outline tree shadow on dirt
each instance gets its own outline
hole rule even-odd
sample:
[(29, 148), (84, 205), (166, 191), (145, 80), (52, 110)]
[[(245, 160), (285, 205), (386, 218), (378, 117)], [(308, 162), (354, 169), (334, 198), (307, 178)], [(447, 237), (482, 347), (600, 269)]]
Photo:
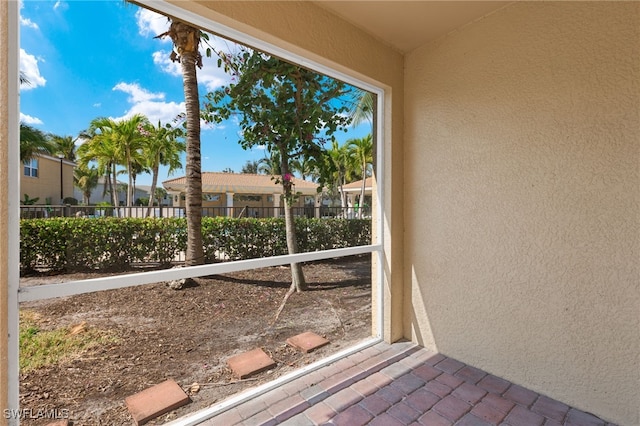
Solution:
[[(328, 290), (351, 287), (354, 288), (368, 288), (371, 284), (370, 277), (364, 277), (362, 278), (356, 278), (347, 280), (343, 280), (339, 282), (307, 282), (308, 287), (308, 291), (315, 291)], [(212, 276), (203, 277), (201, 278), (212, 279), (232, 283), (253, 285), (266, 288), (275, 288), (288, 289), (291, 285), (291, 281), (279, 281), (255, 279), (249, 279), (226, 276), (227, 275), (210, 275)]]

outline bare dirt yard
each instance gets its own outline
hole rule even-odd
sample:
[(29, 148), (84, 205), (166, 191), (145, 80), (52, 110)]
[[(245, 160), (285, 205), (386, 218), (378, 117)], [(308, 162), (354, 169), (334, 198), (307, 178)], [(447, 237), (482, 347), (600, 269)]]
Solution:
[[(98, 331), (109, 337), (108, 341), (71, 358), (20, 375), (20, 406), (35, 413), (41, 410), (68, 410), (72, 425), (131, 425), (132, 420), (125, 406), (125, 398), (167, 379), (174, 379), (189, 395), (193, 402), (149, 423), (161, 424), (219, 402), (239, 392), (263, 383), (353, 345), (371, 335), (371, 256), (359, 256), (309, 263), (303, 267), (310, 291), (292, 294), (275, 325), (272, 320), (289, 287), (291, 278), (289, 267), (275, 267), (200, 278), (197, 285), (175, 290), (162, 283), (22, 304), (21, 311), (29, 313), (43, 330), (63, 327), (83, 333), (87, 330)], [(278, 367), (244, 380), (234, 378), (226, 363), (228, 357), (260, 347), (276, 361)], [(306, 331), (312, 331), (330, 340), (330, 344), (309, 354), (303, 354), (286, 345), (286, 339)], [(34, 276), (21, 278), (21, 286), (95, 277), (99, 274), (70, 274), (62, 276)], [(43, 419), (24, 419), (22, 425), (45, 425), (52, 421)]]

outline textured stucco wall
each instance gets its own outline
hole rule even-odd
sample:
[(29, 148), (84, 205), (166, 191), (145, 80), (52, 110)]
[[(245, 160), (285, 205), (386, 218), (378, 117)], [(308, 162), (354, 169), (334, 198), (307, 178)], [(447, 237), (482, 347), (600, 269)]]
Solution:
[(384, 241), (387, 256), (384, 261), (385, 280), (383, 284), (385, 297), (383, 334), (386, 340), (393, 341), (403, 338), (402, 317), (403, 284), (402, 260), (402, 221), (403, 217), (402, 158), (403, 125), (402, 121), (403, 97), (403, 56), (351, 25), (312, 3), (301, 1), (224, 1), (220, 2), (202, 1), (193, 2), (173, 1), (178, 6), (255, 37), (381, 88), (385, 89), (384, 146), (385, 165), (384, 176), (386, 190), (384, 206)]
[(640, 425), (640, 271), (639, 267), (640, 231), (640, 2), (524, 2), (511, 5), (407, 55), (405, 65), (405, 281), (405, 327), (408, 336), (426, 346), (580, 408), (625, 425)]

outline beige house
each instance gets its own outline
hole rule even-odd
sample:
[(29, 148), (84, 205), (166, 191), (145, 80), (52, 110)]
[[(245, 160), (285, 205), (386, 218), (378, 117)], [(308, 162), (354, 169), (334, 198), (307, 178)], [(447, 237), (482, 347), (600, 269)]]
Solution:
[[(219, 216), (237, 216), (241, 214), (246, 217), (277, 217), (284, 213), (280, 211), (284, 206), (282, 185), (269, 175), (214, 172), (202, 172), (203, 209), (205, 214)], [(294, 191), (300, 195), (293, 207), (297, 210), (310, 206), (314, 208), (319, 206), (320, 199), (317, 192), (318, 185), (312, 182), (293, 177)], [(186, 176), (165, 180), (162, 184), (169, 195), (173, 197), (173, 207), (185, 207), (186, 181)]]
[(20, 178), (20, 197), (23, 202), (25, 198), (25, 194), (31, 199), (39, 198), (36, 204), (50, 204), (57, 205), (62, 204), (63, 199), (69, 197), (74, 197), (74, 191), (73, 172), (75, 167), (75, 163), (70, 161), (43, 154), (38, 154), (32, 159), (23, 163)]
[[(381, 334), (386, 341), (407, 339), (618, 424), (640, 425), (640, 261), (640, 2), (418, 2), (256, 1), (234, 2), (174, 1), (171, 10), (210, 20), (383, 90), (379, 145), (385, 162), (376, 176), (380, 184), (382, 223), (384, 278), (374, 284), (382, 286), (383, 320)], [(17, 63), (16, 38), (6, 24), (17, 25), (16, 2), (0, 2), (0, 145), (0, 205), (7, 206), (13, 196), (7, 169), (17, 151), (8, 141), (14, 141), (18, 120), (16, 109)], [(0, 334), (6, 337), (15, 321), (15, 283), (16, 253), (9, 250), (13, 224), (4, 208), (0, 220)], [(8, 346), (2, 343), (0, 357), (0, 404), (4, 405), (17, 379), (8, 361)]]

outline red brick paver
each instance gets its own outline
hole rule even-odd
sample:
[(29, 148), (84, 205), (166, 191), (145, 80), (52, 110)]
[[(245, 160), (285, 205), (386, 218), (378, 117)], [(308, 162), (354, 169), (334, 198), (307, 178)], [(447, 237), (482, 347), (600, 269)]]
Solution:
[[(609, 424), (595, 416), (576, 409), (451, 358), (425, 350), (406, 342), (395, 344), (379, 343), (300, 378), (289, 384), (278, 387), (201, 423), (210, 426), (221, 425), (283, 424), (290, 426), (329, 425), (361, 425), (494, 426), (500, 425), (509, 426), (609, 426)], [(239, 418), (244, 406), (250, 408), (251, 416)]]
[(262, 371), (275, 367), (275, 363), (261, 348), (256, 348), (256, 349), (234, 356), (228, 359), (227, 364), (237, 377), (243, 379)]
[(126, 398), (125, 403), (136, 425), (143, 425), (153, 418), (189, 403), (190, 399), (178, 384), (172, 380), (168, 380)]

